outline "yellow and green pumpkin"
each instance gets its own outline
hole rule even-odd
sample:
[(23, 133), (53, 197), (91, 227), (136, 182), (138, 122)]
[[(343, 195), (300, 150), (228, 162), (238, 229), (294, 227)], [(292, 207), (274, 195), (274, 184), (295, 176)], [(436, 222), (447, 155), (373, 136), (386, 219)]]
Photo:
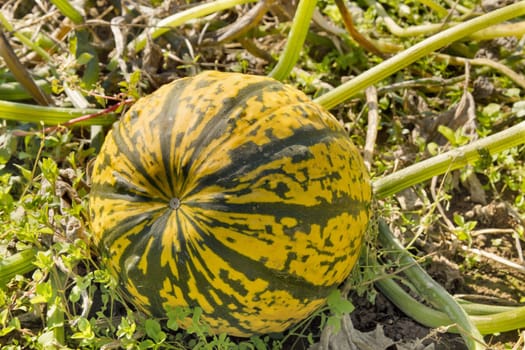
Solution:
[(369, 221), (371, 193), (369, 178), (360, 154), (336, 119), (298, 90), (266, 77), (212, 71), (175, 81), (140, 99), (110, 131), (94, 165), (89, 205), (94, 239), (110, 268), (118, 277), (122, 288), (137, 308), (150, 315), (162, 317), (168, 307), (200, 307), (213, 332), (241, 336), (282, 331), (307, 317), (325, 303), (328, 294), (347, 278), (358, 257), (363, 234)]

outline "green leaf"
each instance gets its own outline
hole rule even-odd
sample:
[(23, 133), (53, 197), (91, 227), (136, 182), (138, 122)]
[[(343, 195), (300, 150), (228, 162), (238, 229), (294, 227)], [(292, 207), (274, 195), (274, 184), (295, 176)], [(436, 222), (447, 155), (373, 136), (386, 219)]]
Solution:
[(443, 125), (440, 125), (438, 126), (438, 130), (451, 144), (455, 144), (455, 134), (453, 130)]
[(16, 317), (14, 318), (12, 318), (9, 323), (6, 327), (0, 328), (0, 337), (4, 336), (8, 334), (13, 331), (17, 330), (21, 328), (20, 320)]
[(70, 1), (66, 0), (51, 0), (52, 3), (58, 8), (61, 13), (67, 17), (74, 23), (78, 25), (79, 24), (83, 23), (84, 20), (82, 14), (72, 5)]
[(50, 251), (38, 251), (35, 258), (34, 265), (43, 270), (48, 270), (54, 266), (53, 258), (52, 256), (52, 252)]
[(71, 290), (69, 296), (69, 300), (73, 303), (79, 302), (81, 294), (81, 290), (78, 285), (75, 285)]
[(512, 112), (514, 113), (520, 118), (525, 116), (525, 101), (519, 101), (515, 103), (514, 103), (512, 108)]
[(132, 320), (130, 320), (126, 317), (122, 317), (116, 334), (119, 338), (123, 338), (132, 339), (134, 334), (136, 330), (136, 323)]
[(166, 338), (166, 334), (162, 331), (160, 324), (157, 320), (153, 319), (147, 319), (145, 322), (145, 328), (146, 334), (158, 344), (162, 343)]
[(88, 319), (84, 318), (85, 317), (80, 317), (77, 322), (76, 327), (79, 330), (70, 336), (73, 339), (87, 339), (87, 340), (96, 338), (95, 337), (95, 335), (92, 329), (92, 326)]
[(353, 304), (348, 300), (342, 297), (340, 292), (338, 289), (334, 289), (329, 295), (327, 299), (327, 304), (331, 312), (336, 315), (340, 315), (352, 312), (355, 308)]
[(87, 52), (83, 52), (78, 56), (76, 60), (79, 65), (84, 65), (90, 62), (94, 57), (95, 56)]
[(53, 292), (51, 284), (48, 282), (42, 282), (36, 285), (36, 292), (35, 296), (31, 299), (31, 303), (34, 304), (41, 303), (45, 303), (49, 302), (52, 298), (53, 296)]
[(139, 349), (147, 349), (155, 347), (155, 343), (150, 339), (149, 339), (142, 341), (139, 345)]
[(331, 316), (327, 318), (327, 321), (326, 326), (332, 328), (334, 333), (338, 333), (341, 328), (341, 320), (339, 317)]
[(49, 158), (44, 158), (41, 163), (40, 166), (43, 175), (50, 183), (54, 184), (59, 175), (58, 167), (56, 163), (53, 159)]
[(178, 312), (173, 309), (171, 309), (167, 311), (167, 318), (168, 316), (167, 324), (167, 328), (175, 331), (179, 329), (179, 319), (177, 318)]
[(0, 134), (0, 165), (6, 164), (10, 159), (12, 155), (16, 152), (17, 142), (17, 138), (13, 137), (12, 133), (6, 132), (7, 133)]
[(489, 104), (482, 108), (482, 114), (486, 116), (491, 117), (495, 116), (500, 113), (501, 109), (501, 108), (500, 104), (494, 103), (489, 103)]
[(250, 339), (251, 343), (255, 346), (255, 349), (260, 350), (265, 350), (267, 347), (266, 343), (258, 336), (252, 336)]
[(517, 88), (510, 88), (506, 90), (505, 89), (504, 94), (505, 96), (518, 98), (520, 97), (520, 93), (521, 89)]
[[(30, 182), (32, 179), (32, 171), (29, 169), (25, 168), (25, 167), (18, 164), (14, 164), (14, 165), (20, 172), (24, 179)], [(21, 159), (20, 154), (20, 152), (18, 156), (20, 160)]]
[(456, 225), (461, 226), (465, 224), (465, 222), (464, 217), (456, 213), (454, 213), (453, 216), (453, 220)]
[(53, 330), (49, 330), (49, 331), (43, 333), (38, 337), (37, 341), (39, 345), (40, 345), (42, 349), (56, 349), (56, 339)]

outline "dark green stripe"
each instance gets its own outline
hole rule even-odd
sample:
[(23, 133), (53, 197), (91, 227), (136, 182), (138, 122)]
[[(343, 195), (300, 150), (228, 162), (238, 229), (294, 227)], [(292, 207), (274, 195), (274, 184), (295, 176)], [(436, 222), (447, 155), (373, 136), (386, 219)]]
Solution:
[[(166, 210), (155, 218), (146, 220), (146, 224), (140, 232), (128, 237), (132, 243), (124, 250), (121, 259), (120, 266), (123, 267), (121, 276), (124, 281), (128, 280), (132, 280), (140, 293), (149, 297), (158, 295), (164, 280), (164, 276), (170, 271), (160, 267), (160, 260), (162, 248), (162, 236), (167, 228), (167, 222), (171, 211)], [(148, 270), (145, 275), (139, 268), (138, 263), (143, 257), (146, 254)], [(154, 240), (149, 251), (146, 253), (146, 249), (151, 236)], [(116, 230), (126, 233), (130, 228), (124, 231), (119, 228)], [(127, 261), (135, 262), (138, 264), (126, 264)], [(127, 226), (131, 223), (125, 222), (122, 226)], [(133, 224), (136, 220), (131, 220)]]
[[(201, 111), (197, 116), (200, 122), (206, 123), (199, 136), (190, 146), (193, 152), (189, 164), (193, 163), (199, 158), (207, 156), (202, 154), (204, 149), (214, 140), (225, 134), (234, 133), (236, 128), (236, 120), (244, 116), (232, 115), (232, 109), (245, 110), (248, 106), (247, 101), (254, 96), (262, 102), (262, 95), (271, 91), (277, 91), (282, 90), (282, 85), (277, 82), (266, 80), (258, 83), (253, 83), (239, 90), (237, 96), (219, 100), (213, 97), (208, 99), (203, 99), (199, 105)], [(211, 107), (215, 105), (220, 102), (220, 109), (212, 116), (207, 116), (206, 111)], [(263, 107), (259, 113), (264, 116), (266, 109)], [(227, 84), (223, 83), (223, 88), (228, 88)], [(186, 132), (196, 132), (191, 129)], [(248, 116), (249, 119), (255, 116)], [(196, 127), (199, 124), (195, 123)]]
[[(161, 183), (165, 181), (165, 180), (152, 177), (147, 171), (145, 166), (142, 162), (140, 157), (146, 150), (136, 148), (137, 143), (135, 136), (129, 136), (130, 130), (122, 126), (117, 127), (112, 134), (116, 145), (120, 152), (127, 158), (128, 158), (134, 170), (142, 175), (148, 183), (143, 186), (154, 188), (160, 193), (164, 193)], [(162, 199), (168, 202), (171, 197), (170, 194), (166, 194)], [(124, 140), (127, 140), (128, 144), (134, 145), (129, 148)], [(133, 174), (131, 174), (129, 178), (133, 179)], [(150, 198), (155, 198), (151, 195), (150, 193)]]
[[(142, 251), (143, 247), (139, 245), (144, 242), (139, 239), (149, 238), (149, 233), (155, 223), (155, 218), (159, 216), (164, 209), (158, 209), (153, 211), (146, 211), (140, 214), (132, 216), (128, 216), (125, 221), (118, 223), (113, 227), (107, 227), (101, 237), (101, 243), (106, 248), (105, 251), (109, 251), (109, 246), (113, 244), (117, 239), (139, 226), (144, 226), (144, 228), (137, 234), (133, 236), (138, 238), (138, 240), (132, 242), (131, 246), (138, 252)], [(102, 214), (109, 215), (112, 213), (113, 209), (109, 208), (105, 208), (106, 212)], [(120, 266), (124, 266), (124, 262), (123, 260)], [(137, 246), (134, 244), (140, 244)], [(128, 250), (132, 248), (128, 248)]]
[[(181, 132), (177, 133), (173, 128), (174, 123), (176, 118), (186, 118), (189, 116), (181, 116), (179, 112), (179, 106), (185, 102), (180, 97), (188, 86), (192, 87), (192, 83), (190, 79), (181, 79), (176, 82), (173, 87), (169, 89), (167, 96), (163, 98), (164, 103), (159, 107), (160, 109), (157, 115), (158, 125), (153, 125), (158, 131), (161, 142), (161, 155), (165, 170), (166, 180), (172, 193), (167, 194), (170, 198), (175, 197), (179, 198), (180, 194), (176, 193), (175, 183), (184, 181), (187, 177), (183, 170), (178, 166), (172, 167), (169, 165), (173, 163), (176, 153), (182, 151), (178, 148), (180, 141), (176, 141), (181, 138)], [(174, 137), (177, 138), (173, 149), (171, 143)]]
[[(274, 138), (272, 141), (260, 146), (253, 143), (246, 143), (228, 152), (232, 162), (226, 165), (213, 174), (205, 176), (199, 178), (198, 184), (188, 195), (199, 193), (206, 187), (211, 186), (218, 185), (226, 189), (239, 186), (239, 178), (263, 165), (266, 165), (286, 157), (291, 157), (295, 162), (313, 157), (309, 150), (314, 144), (323, 143), (327, 144), (342, 136), (329, 129), (317, 130), (311, 126), (307, 126), (300, 129), (296, 130), (292, 136), (282, 139)], [(308, 169), (305, 167), (302, 171), (307, 173)], [(260, 176), (267, 176), (262, 171)], [(282, 174), (284, 174), (283, 170), (277, 169)]]
[[(188, 282), (191, 273), (196, 279), (200, 294), (214, 307), (215, 311), (212, 317), (224, 318), (234, 326), (249, 333), (249, 329), (243, 329), (236, 318), (231, 315), (231, 311), (226, 305), (231, 304), (238, 305), (237, 299), (219, 289), (215, 288), (211, 283), (211, 274), (209, 270), (199, 271), (189, 258), (191, 252), (202, 266), (207, 266), (206, 256), (200, 256), (194, 240), (186, 240), (180, 233), (183, 229), (178, 225), (177, 230), (181, 248), (179, 252), (172, 251), (179, 273), (178, 279), (172, 275), (168, 265), (161, 267), (159, 259), (163, 248), (160, 235), (170, 228), (166, 226), (169, 214), (164, 213), (138, 233), (130, 238), (132, 243), (122, 256), (121, 266), (125, 266), (125, 260), (134, 261), (134, 257), (141, 258), (151, 234), (156, 233), (154, 242), (149, 251), (147, 277), (135, 265), (129, 266), (127, 271), (123, 271), (122, 279), (132, 279), (141, 294), (148, 296), (157, 316), (162, 316), (162, 301), (159, 294), (164, 278), (168, 277), (174, 285), (178, 286), (186, 297), (186, 302), (191, 306), (197, 306), (197, 302), (188, 298), (189, 293)], [(260, 278), (269, 282), (268, 291), (278, 291), (282, 290), (290, 292), (293, 297), (303, 302), (325, 296), (333, 286), (315, 286), (301, 277), (289, 275), (285, 272), (268, 268), (263, 262), (255, 261), (226, 246), (212, 234), (204, 231), (196, 221), (190, 220), (191, 224), (202, 239), (198, 244), (204, 245), (231, 265), (233, 269), (237, 270), (251, 280)], [(118, 231), (125, 232), (146, 218), (141, 216), (129, 219)], [(215, 303), (209, 291), (214, 291), (222, 302), (222, 306)], [(220, 271), (221, 277), (227, 281), (227, 271)], [(237, 286), (237, 291), (243, 291)], [(231, 282), (235, 288), (235, 282)]]
[[(165, 193), (164, 199), (168, 201), (175, 196), (175, 190), (174, 186), (176, 178), (179, 174), (174, 174), (175, 169), (170, 169), (171, 160), (175, 152), (180, 151), (176, 149), (172, 150), (170, 145), (173, 129), (173, 125), (181, 101), (180, 96), (185, 88), (192, 83), (190, 79), (180, 79), (172, 87), (162, 92), (167, 92), (167, 96), (161, 96), (157, 93), (147, 97), (153, 105), (141, 112), (144, 113), (155, 113), (156, 117), (152, 119), (149, 125), (149, 129), (157, 132), (160, 139), (161, 149), (158, 150), (150, 149), (127, 148), (126, 139), (130, 145), (137, 145), (137, 137), (141, 137), (141, 130), (132, 130), (133, 126), (134, 118), (141, 118), (133, 108), (127, 113), (136, 114), (129, 119), (129, 123), (116, 123), (113, 129), (113, 138), (117, 147), (130, 161), (136, 171), (140, 172), (149, 183), (150, 186), (156, 189), (161, 193), (165, 192), (163, 184), (168, 186), (170, 193)], [(140, 155), (146, 152), (154, 156), (161, 157), (155, 160), (162, 162), (164, 169), (164, 176), (160, 174), (155, 178), (146, 171), (146, 165), (141, 161)], [(144, 107), (145, 99), (140, 106)], [(159, 101), (163, 103), (158, 104)]]
[[(203, 240), (203, 244), (228, 263), (236, 270), (252, 281), (259, 278), (269, 282), (269, 287), (264, 291), (287, 291), (296, 299), (304, 301), (326, 296), (328, 292), (333, 286), (318, 286), (314, 285), (300, 277), (287, 274), (285, 271), (274, 270), (267, 267), (264, 263), (253, 260), (226, 246), (211, 233), (203, 231), (198, 223), (193, 222), (193, 226)], [(191, 270), (197, 278), (199, 285), (201, 294), (216, 309), (215, 317), (223, 318), (233, 325), (244, 331), (249, 332), (249, 329), (243, 329), (236, 318), (231, 315), (231, 310), (226, 306), (230, 303), (238, 306), (238, 301), (230, 295), (225, 293), (221, 290), (214, 287), (209, 279), (202, 275), (200, 271), (193, 269)], [(210, 293), (211, 288), (223, 303), (223, 306), (216, 304)], [(196, 255), (196, 259), (204, 266), (206, 266), (206, 256)], [(185, 280), (181, 279), (173, 282), (178, 285), (185, 284)], [(194, 254), (197, 252), (192, 249)]]

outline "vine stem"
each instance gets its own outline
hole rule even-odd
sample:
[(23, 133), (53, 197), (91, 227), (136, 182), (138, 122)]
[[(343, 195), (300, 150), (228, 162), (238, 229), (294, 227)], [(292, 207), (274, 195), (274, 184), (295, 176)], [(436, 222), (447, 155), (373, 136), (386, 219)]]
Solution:
[(384, 220), (379, 219), (378, 225), (379, 231), (378, 237), (380, 242), (385, 249), (395, 252), (396, 257), (399, 261), (401, 266), (410, 266), (403, 271), (423, 298), (438, 309), (444, 311), (451, 321), (451, 325), (456, 325), (469, 349), (485, 349), (486, 347), (481, 334), (465, 311), (449, 293), (444, 288), (431, 278), (419, 264), (414, 260), (397, 239), (393, 236)]
[(78, 122), (77, 125), (108, 125), (114, 122), (117, 114), (110, 112), (105, 115), (104, 110), (87, 108), (89, 109), (84, 109), (57, 107), (48, 107), (5, 101), (0, 100), (0, 118), (2, 119), (38, 123), (42, 122), (46, 124), (62, 124), (70, 122), (72, 119), (90, 115), (101, 116), (103, 113), (104, 117), (98, 118), (84, 119)]
[(525, 1), (521, 1), (515, 4), (507, 6), (470, 20), (436, 34), (424, 40), (374, 67), (314, 100), (314, 101), (327, 109), (331, 109), (341, 103), (360, 92), (369, 86), (376, 83), (402, 69), (421, 58), (464, 37), (490, 26), (525, 14)]
[(165, 18), (160, 21), (151, 28), (142, 33), (134, 40), (128, 44), (128, 49), (133, 52), (138, 52), (144, 49), (148, 39), (155, 39), (174, 28), (194, 19), (206, 16), (210, 14), (236, 6), (257, 1), (255, 0), (217, 0), (212, 2), (206, 3), (196, 6), (184, 11), (179, 12), (171, 16)]
[(33, 262), (37, 253), (37, 248), (30, 248), (22, 251), (8, 257), (4, 257), (0, 262), (0, 288), (4, 289), (6, 285), (14, 276), (19, 275), (32, 271), (35, 267)]
[(277, 80), (283, 80), (290, 74), (298, 59), (307, 35), (313, 14), (316, 7), (317, 0), (301, 0), (298, 5), (291, 27), (284, 51), (280, 56), (277, 64), (269, 74), (269, 76)]
[(507, 129), (473, 142), (469, 144), (430, 158), (388, 175), (381, 177), (373, 182), (373, 190), (377, 199), (381, 199), (398, 192), (413, 185), (420, 183), (433, 177), (465, 166), (481, 158), (486, 151), (491, 154), (495, 154), (507, 149), (518, 146), (525, 143), (525, 120)]
[[(445, 313), (429, 307), (421, 303), (409, 294), (391, 278), (388, 277), (379, 279), (374, 282), (377, 288), (395, 305), (405, 314), (425, 326), (431, 328), (435, 328), (448, 327), (454, 323)], [(471, 315), (469, 316), (472, 321), (481, 334), (493, 334), (511, 331), (525, 327), (525, 307), (514, 307), (513, 309), (489, 314), (477, 315)], [(459, 329), (454, 326), (446, 329), (450, 333), (458, 333)], [(491, 305), (479, 305), (479, 307), (494, 307)]]

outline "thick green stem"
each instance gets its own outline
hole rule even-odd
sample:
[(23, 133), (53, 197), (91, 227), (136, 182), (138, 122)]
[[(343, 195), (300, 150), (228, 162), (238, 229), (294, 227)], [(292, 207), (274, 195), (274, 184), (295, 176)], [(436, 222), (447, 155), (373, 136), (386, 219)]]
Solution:
[[(28, 100), (32, 98), (32, 97), (23, 86), (23, 85), (18, 82), (6, 82), (1, 84), (0, 85), (0, 100), (14, 101), (21, 100)], [(46, 81), (42, 79), (35, 81), (35, 84), (47, 94), (51, 94), (51, 85)]]
[[(406, 292), (391, 278), (383, 278), (378, 280), (374, 283), (380, 291), (384, 295), (405, 314), (424, 326), (431, 328), (449, 327), (455, 323), (444, 313), (431, 308), (420, 303)], [(470, 318), (481, 334), (495, 334), (525, 328), (525, 307), (517, 307), (510, 310), (488, 315), (478, 315), (470, 316)], [(448, 332), (459, 333), (458, 327), (453, 326), (447, 329)]]
[[(38, 123), (42, 122), (47, 125), (55, 125), (64, 124), (72, 119), (86, 115), (99, 113), (102, 111), (98, 109), (79, 109), (69, 108), (45, 107), (19, 103), (3, 101), (0, 101), (0, 119), (12, 120), (22, 122)], [(113, 113), (109, 113), (104, 116), (86, 120), (78, 123), (77, 125), (108, 125), (114, 122), (116, 115)]]
[(458, 148), (428, 159), (386, 176), (384, 176), (374, 181), (373, 187), (376, 198), (384, 198), (411, 186), (420, 183), (433, 177), (465, 166), (479, 159), (487, 151), (491, 154), (495, 154), (502, 151), (525, 143), (525, 122), (521, 122), (515, 126), (479, 140), (475, 141), (468, 145)]
[[(381, 294), (385, 296), (405, 314), (412, 319), (425, 326), (430, 328), (451, 327), (453, 323), (448, 316), (444, 313), (424, 305), (419, 302), (409, 294), (402, 289), (391, 277), (379, 278), (375, 283), (375, 285), (381, 293)], [(457, 329), (453, 328), (449, 328), (448, 331), (455, 333), (457, 333)]]
[[(373, 266), (376, 276), (380, 276), (374, 282), (376, 288), (405, 314), (414, 320), (423, 325), (430, 328), (446, 328), (447, 332), (456, 333), (460, 333), (459, 329), (455, 326), (453, 321), (443, 312), (424, 305), (409, 294), (396, 282), (394, 276), (385, 274), (375, 255), (368, 254), (364, 265)], [(525, 306), (521, 307), (510, 307), (470, 303), (460, 300), (456, 300), (468, 314), (470, 318), (481, 334), (495, 334), (525, 328)]]
[(398, 241), (394, 238), (385, 222), (379, 219), (379, 240), (385, 250), (394, 251), (397, 259), (402, 266), (410, 266), (403, 271), (423, 298), (440, 310), (443, 310), (454, 324), (460, 329), (462, 336), (469, 349), (483, 349), (485, 348), (482, 336), (467, 314), (450, 294), (440, 285), (431, 278), (426, 272), (410, 255)]
[(160, 21), (152, 28), (141, 34), (134, 40), (128, 44), (128, 48), (130, 51), (137, 52), (143, 50), (146, 45), (148, 38), (154, 39), (159, 37), (165, 33), (171, 30), (175, 27), (179, 26), (193, 19), (203, 17), (213, 13), (239, 5), (257, 1), (255, 0), (217, 0), (212, 2), (199, 5), (165, 18)]
[(4, 288), (11, 279), (17, 275), (21, 275), (25, 273), (29, 272), (35, 269), (33, 262), (35, 258), (37, 250), (35, 249), (27, 249), (22, 251), (5, 258), (0, 259), (0, 288)]
[(505, 306), (501, 305), (483, 304), (475, 303), (456, 298), (457, 301), (466, 312), (470, 315), (490, 315), (508, 311), (512, 311), (516, 309), (516, 306)]
[(523, 329), (525, 328), (525, 306), (523, 307), (518, 307), (513, 310), (498, 313), (489, 315), (475, 316), (471, 316), (471, 318), (481, 334), (495, 334), (514, 330)]
[(55, 270), (50, 273), (50, 282), (52, 286), (53, 295), (48, 303), (46, 324), (48, 328), (52, 330), (56, 342), (61, 345), (65, 345), (64, 309), (67, 304), (65, 297), (67, 295), (65, 286), (67, 282), (68, 278), (66, 274), (58, 269)]
[(306, 38), (311, 21), (316, 5), (317, 0), (301, 0), (298, 5), (284, 51), (281, 55), (278, 62), (274, 68), (269, 74), (270, 77), (279, 80), (284, 80), (290, 74), (298, 59)]
[(421, 58), (464, 37), (494, 24), (502, 22), (525, 14), (525, 1), (521, 1), (515, 4), (510, 5), (473, 19), (443, 31), (428, 38), (383, 62), (316, 99), (314, 101), (328, 109), (334, 107), (360, 92), (367, 87), (376, 83), (402, 69)]

